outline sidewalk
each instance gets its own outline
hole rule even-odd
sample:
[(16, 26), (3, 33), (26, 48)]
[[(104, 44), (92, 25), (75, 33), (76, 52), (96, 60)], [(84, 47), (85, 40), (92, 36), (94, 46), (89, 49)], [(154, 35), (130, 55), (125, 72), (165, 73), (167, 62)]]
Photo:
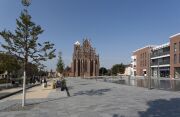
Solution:
[[(1, 91), (0, 92), (0, 100), (7, 97), (11, 96), (22, 91), (22, 87), (16, 87), (18, 88), (5, 89)], [(27, 89), (31, 88), (40, 84), (32, 84), (34, 85), (29, 85), (25, 88)]]
[(22, 97), (22, 93), (18, 93), (7, 98), (0, 100), (0, 113), (4, 112), (26, 110), (35, 106), (41, 103), (46, 103), (46, 102), (62, 98), (66, 98), (67, 96), (66, 92), (65, 91), (63, 92), (59, 89), (52, 89), (52, 85), (51, 87), (52, 81), (49, 81), (48, 84), (49, 85), (45, 88), (41, 85), (31, 88), (26, 91), (26, 104), (25, 108), (22, 108), (21, 105)]

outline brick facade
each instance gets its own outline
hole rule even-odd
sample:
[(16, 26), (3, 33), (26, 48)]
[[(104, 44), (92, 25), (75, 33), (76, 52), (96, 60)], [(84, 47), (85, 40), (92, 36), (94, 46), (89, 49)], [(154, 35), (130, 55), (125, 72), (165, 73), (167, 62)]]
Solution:
[(170, 66), (171, 64), (170, 71), (170, 76), (173, 78), (180, 78), (180, 34), (176, 34), (176, 35), (170, 37)]
[(139, 76), (147, 76), (149, 73), (150, 65), (149, 67), (150, 57), (150, 52), (152, 48), (151, 46), (148, 46), (137, 50), (133, 52), (133, 56), (136, 56), (136, 75)]
[(74, 45), (74, 50), (72, 62), (71, 66), (72, 76), (77, 77), (81, 77), (79, 76), (83, 77), (98, 76), (99, 74), (99, 65), (100, 67), (99, 60), (99, 55), (97, 55), (95, 50), (96, 49), (92, 48), (90, 41), (88, 39), (84, 39), (86, 40), (83, 40), (83, 44), (82, 45), (78, 42), (77, 41)]

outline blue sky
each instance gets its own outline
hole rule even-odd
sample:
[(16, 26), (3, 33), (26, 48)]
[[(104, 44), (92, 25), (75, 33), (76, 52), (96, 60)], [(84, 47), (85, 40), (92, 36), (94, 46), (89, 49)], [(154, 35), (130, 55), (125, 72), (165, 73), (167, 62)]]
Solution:
[[(180, 0), (32, 0), (32, 3), (29, 9), (29, 11), (32, 16), (32, 20), (37, 24), (41, 25), (45, 31), (40, 37), (40, 41), (46, 41), (48, 40), (55, 43), (55, 48), (59, 51), (63, 51), (63, 58), (66, 65), (70, 64), (72, 58), (73, 46), (74, 42), (78, 40), (81, 42), (84, 37), (87, 37), (91, 39), (93, 45), (96, 49), (100, 56), (101, 67), (102, 66), (109, 68), (114, 64), (123, 62), (124, 64), (130, 63), (130, 58), (132, 51), (142, 47), (150, 44), (154, 45), (161, 44), (165, 43), (169, 41), (169, 37), (174, 34), (180, 32), (180, 6), (179, 8)], [(14, 31), (16, 24), (15, 19), (19, 16), (22, 9), (21, 0), (0, 0), (0, 30), (7, 29)], [(48, 69), (55, 69), (57, 61), (56, 59), (46, 62)]]

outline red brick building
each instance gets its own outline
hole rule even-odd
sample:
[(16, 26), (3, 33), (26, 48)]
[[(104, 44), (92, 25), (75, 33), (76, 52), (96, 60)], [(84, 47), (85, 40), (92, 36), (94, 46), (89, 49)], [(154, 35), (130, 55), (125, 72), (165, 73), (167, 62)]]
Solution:
[(96, 52), (95, 48), (93, 48), (90, 42), (90, 40), (86, 39), (82, 41), (84, 42), (83, 43), (82, 45), (77, 41), (74, 45), (74, 49), (72, 61), (71, 68), (71, 72), (72, 70), (71, 76), (78, 77), (83, 77), (98, 76), (99, 74), (99, 65), (100, 67), (99, 59), (99, 55), (96, 54)]
[(180, 33), (179, 33), (170, 37), (170, 42), (157, 46), (147, 46), (137, 50), (133, 52), (132, 61), (133, 76), (134, 75), (141, 76), (145, 76), (149, 74), (150, 72), (151, 76), (159, 78), (159, 77), (174, 78), (180, 78)]
[(133, 52), (133, 57), (131, 58), (135, 58), (133, 60), (133, 70), (134, 68), (133, 72), (135, 72), (132, 74), (139, 76), (147, 76), (149, 73), (150, 65), (149, 67), (150, 63), (149, 64), (150, 60), (150, 53), (151, 49), (155, 46), (147, 46), (142, 48), (141, 48)]
[(177, 34), (176, 34), (170, 37), (170, 76), (173, 78), (180, 78), (180, 33), (179, 33)]

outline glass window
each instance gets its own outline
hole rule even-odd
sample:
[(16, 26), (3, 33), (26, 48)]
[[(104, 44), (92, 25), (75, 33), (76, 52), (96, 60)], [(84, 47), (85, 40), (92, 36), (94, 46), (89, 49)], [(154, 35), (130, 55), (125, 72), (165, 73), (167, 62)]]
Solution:
[(178, 55), (174, 54), (174, 64), (176, 64), (177, 60), (177, 56)]
[(175, 42), (174, 44), (174, 52), (178, 51), (177, 50), (177, 46), (176, 48), (177, 44)]
[(159, 60), (158, 58), (159, 65), (162, 65), (163, 63), (163, 59), (161, 57)]

